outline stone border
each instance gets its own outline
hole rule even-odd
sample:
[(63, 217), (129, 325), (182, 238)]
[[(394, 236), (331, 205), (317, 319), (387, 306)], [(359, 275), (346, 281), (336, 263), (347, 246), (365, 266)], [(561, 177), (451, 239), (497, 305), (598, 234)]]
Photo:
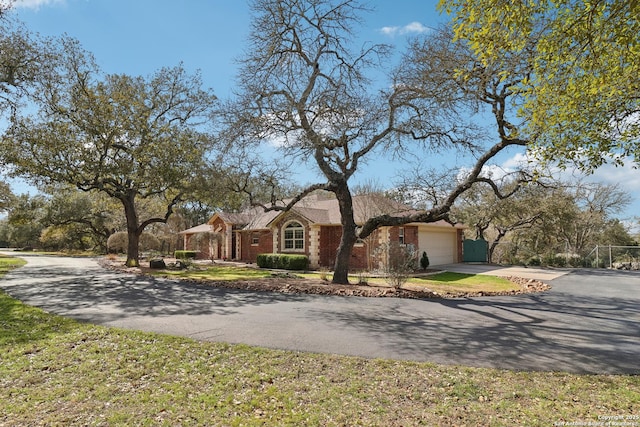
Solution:
[[(312, 279), (302, 279), (284, 276), (276, 276), (277, 277), (250, 280), (228, 281), (219, 281), (188, 278), (175, 279), (192, 283), (220, 288), (266, 292), (276, 292), (286, 294), (303, 294), (349, 296), (374, 298), (385, 297), (420, 299), (439, 299), (462, 298), (493, 296), (511, 296), (542, 292), (552, 289), (549, 285), (537, 280), (514, 277), (504, 277), (508, 280), (520, 286), (519, 290), (493, 292), (480, 291), (476, 292), (462, 292), (440, 293), (426, 290), (421, 291), (402, 288), (398, 289), (392, 287), (361, 285), (337, 285), (327, 281)], [(113, 270), (128, 273), (149, 275), (150, 269), (145, 267), (131, 268), (127, 267), (120, 261), (115, 262), (102, 257), (98, 262), (103, 267)], [(174, 278), (170, 276), (163, 276), (169, 278)]]

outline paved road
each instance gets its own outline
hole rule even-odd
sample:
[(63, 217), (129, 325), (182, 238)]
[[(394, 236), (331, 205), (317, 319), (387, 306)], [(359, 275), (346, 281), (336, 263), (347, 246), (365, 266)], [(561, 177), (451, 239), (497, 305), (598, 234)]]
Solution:
[(508, 297), (472, 298), (445, 300), (418, 300), (297, 295), (217, 289), (169, 280), (124, 274), (101, 269), (94, 260), (24, 255), (29, 264), (0, 279), (0, 288), (23, 301), (51, 312), (98, 324), (187, 336), (202, 340), (219, 341), (314, 352), (320, 352), (522, 370), (550, 370), (597, 373), (640, 373), (640, 273), (599, 271), (573, 272), (551, 280), (553, 290), (543, 294)]

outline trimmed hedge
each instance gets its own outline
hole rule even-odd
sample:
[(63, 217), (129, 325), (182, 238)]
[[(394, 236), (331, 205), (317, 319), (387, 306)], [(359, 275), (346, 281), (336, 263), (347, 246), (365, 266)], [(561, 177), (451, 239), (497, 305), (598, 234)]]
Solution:
[(186, 250), (176, 250), (174, 253), (174, 257), (177, 259), (195, 259), (196, 257), (197, 252), (196, 251)]
[(309, 262), (308, 257), (304, 255), (284, 254), (279, 254), (269, 253), (267, 254), (258, 254), (257, 259), (257, 265), (261, 268), (269, 268), (291, 270), (306, 270)]

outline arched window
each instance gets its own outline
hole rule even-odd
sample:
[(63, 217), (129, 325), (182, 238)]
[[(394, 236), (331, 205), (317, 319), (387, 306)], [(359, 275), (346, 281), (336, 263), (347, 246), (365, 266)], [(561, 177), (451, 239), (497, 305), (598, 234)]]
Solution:
[(304, 230), (303, 226), (299, 223), (294, 221), (287, 224), (284, 229), (284, 250), (304, 250)]

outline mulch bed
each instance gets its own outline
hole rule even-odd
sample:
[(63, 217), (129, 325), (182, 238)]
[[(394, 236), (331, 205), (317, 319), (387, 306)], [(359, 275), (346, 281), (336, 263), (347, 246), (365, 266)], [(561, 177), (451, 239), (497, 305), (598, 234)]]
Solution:
[[(510, 281), (520, 286), (518, 290), (494, 292), (453, 292), (441, 293), (424, 290), (399, 289), (385, 286), (351, 284), (347, 285), (341, 285), (317, 279), (296, 278), (292, 275), (285, 274), (267, 278), (233, 281), (220, 281), (197, 279), (178, 279), (209, 286), (232, 289), (268, 292), (277, 292), (285, 294), (309, 294), (366, 297), (387, 297), (421, 299), (446, 298), (461, 298), (491, 296), (508, 296), (542, 292), (549, 290), (550, 286), (538, 280), (515, 277), (505, 277)], [(128, 268), (120, 261), (114, 261), (104, 258), (99, 263), (106, 268), (132, 274), (151, 274), (151, 269), (147, 267)], [(154, 276), (158, 275), (159, 270), (154, 270)]]

